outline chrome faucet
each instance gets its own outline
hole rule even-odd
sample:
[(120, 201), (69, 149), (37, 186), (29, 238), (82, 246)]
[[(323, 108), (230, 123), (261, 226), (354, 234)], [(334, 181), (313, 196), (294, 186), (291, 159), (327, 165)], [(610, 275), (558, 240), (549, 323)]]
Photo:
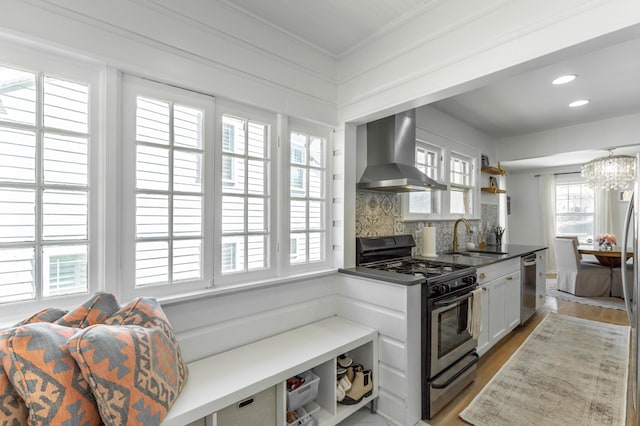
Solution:
[(459, 218), (461, 219), (456, 220), (453, 227), (453, 250), (454, 252), (458, 250), (457, 225), (462, 221), (465, 224), (466, 228), (466, 234), (469, 235), (471, 234), (471, 227), (469, 222), (464, 218)]

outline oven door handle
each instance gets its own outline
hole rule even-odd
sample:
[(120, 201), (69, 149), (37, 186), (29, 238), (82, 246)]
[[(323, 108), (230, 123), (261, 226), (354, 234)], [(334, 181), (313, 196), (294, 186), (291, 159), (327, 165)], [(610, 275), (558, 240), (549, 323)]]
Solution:
[(447, 387), (450, 385), (461, 376), (468, 370), (478, 362), (480, 357), (477, 353), (473, 353), (474, 359), (467, 365), (462, 369), (455, 374), (444, 383), (441, 384), (431, 383), (431, 387), (435, 389), (442, 389)]
[(456, 298), (438, 301), (434, 301), (434, 306), (440, 307), (445, 306), (453, 305), (457, 303), (468, 299), (472, 297), (472, 293), (469, 293), (462, 296), (460, 296)]

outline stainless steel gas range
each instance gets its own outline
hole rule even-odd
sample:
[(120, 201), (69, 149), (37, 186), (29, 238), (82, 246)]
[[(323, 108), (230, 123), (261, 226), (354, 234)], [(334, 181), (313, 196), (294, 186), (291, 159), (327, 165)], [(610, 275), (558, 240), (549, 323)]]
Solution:
[(472, 291), (478, 287), (475, 267), (436, 261), (425, 258), (412, 256), (412, 248), (416, 245), (412, 235), (398, 235), (396, 236), (356, 238), (356, 268), (341, 270), (342, 272), (354, 275), (408, 285), (421, 285), (421, 367), (422, 397), (422, 417), (427, 420), (431, 418), (475, 379), (476, 365), (479, 358), (476, 352), (477, 340), (471, 336), (467, 330), (469, 306), (471, 302)]

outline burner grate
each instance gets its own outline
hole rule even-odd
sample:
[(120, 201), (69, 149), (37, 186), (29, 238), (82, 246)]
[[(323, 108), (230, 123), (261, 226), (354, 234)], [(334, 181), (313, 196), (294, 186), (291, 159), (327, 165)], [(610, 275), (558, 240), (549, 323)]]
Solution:
[(405, 258), (407, 259), (402, 259), (383, 262), (365, 266), (375, 269), (403, 274), (407, 274), (429, 278), (451, 273), (455, 271), (467, 268), (467, 266), (452, 264), (441, 262), (425, 260), (414, 258)]

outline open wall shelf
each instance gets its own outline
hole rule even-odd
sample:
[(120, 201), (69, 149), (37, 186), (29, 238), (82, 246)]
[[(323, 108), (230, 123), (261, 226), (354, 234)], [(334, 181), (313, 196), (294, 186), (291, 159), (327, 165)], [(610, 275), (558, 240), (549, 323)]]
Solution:
[(485, 166), (481, 168), (481, 172), (493, 175), (505, 175), (505, 171), (502, 167), (498, 166), (499, 167), (489, 166)]
[(500, 189), (496, 189), (489, 187), (482, 187), (481, 190), (483, 192), (491, 193), (496, 194), (506, 193), (506, 190)]

